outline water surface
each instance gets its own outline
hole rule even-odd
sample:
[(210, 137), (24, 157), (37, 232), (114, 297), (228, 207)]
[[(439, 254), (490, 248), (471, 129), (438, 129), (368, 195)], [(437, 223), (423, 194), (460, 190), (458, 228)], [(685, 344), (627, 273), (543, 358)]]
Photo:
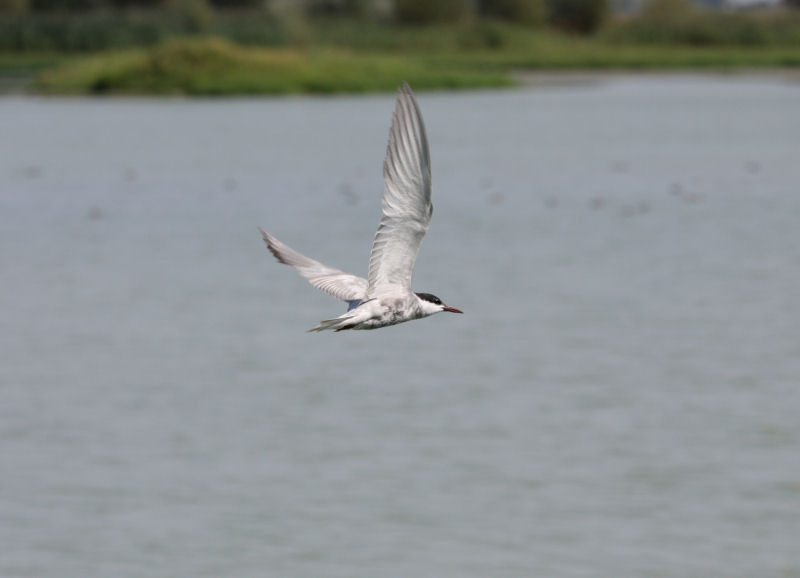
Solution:
[(233, 577), (800, 576), (800, 194), (800, 85), (779, 78), (640, 76), (499, 92), (418, 94), (431, 141), (435, 215), (418, 262), (414, 286), (464, 310), (373, 332), (306, 334), (305, 330), (345, 309), (273, 259), (262, 245), (257, 226), (326, 264), (364, 275), (379, 214), (382, 162), (394, 96), (220, 100), (106, 100), (7, 98), (0, 100), (0, 466), (0, 576)]

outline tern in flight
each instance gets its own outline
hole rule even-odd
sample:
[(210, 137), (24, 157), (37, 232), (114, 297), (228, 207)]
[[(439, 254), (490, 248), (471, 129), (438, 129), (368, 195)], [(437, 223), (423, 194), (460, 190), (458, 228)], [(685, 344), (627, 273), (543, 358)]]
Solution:
[(375, 329), (429, 316), (444, 311), (459, 313), (463, 311), (446, 305), (437, 297), (428, 293), (414, 293), (411, 288), (414, 264), (422, 241), (428, 229), (432, 212), (430, 159), (427, 139), (420, 111), (410, 88), (404, 83), (400, 88), (391, 126), (388, 146), (383, 168), (385, 187), (382, 199), (382, 215), (370, 255), (368, 280), (327, 266), (300, 254), (259, 228), (268, 248), (280, 263), (292, 266), (315, 287), (347, 303), (349, 309), (341, 316), (323, 321), (309, 331), (363, 329)]

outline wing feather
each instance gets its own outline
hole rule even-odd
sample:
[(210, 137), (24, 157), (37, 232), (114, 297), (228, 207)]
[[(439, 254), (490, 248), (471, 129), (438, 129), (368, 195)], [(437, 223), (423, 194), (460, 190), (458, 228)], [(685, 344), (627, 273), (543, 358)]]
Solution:
[(365, 296), (368, 283), (366, 279), (349, 274), (337, 269), (328, 267), (295, 251), (270, 234), (259, 228), (267, 247), (279, 262), (293, 267), (315, 287), (341, 300), (346, 301), (352, 306), (352, 302), (360, 302)]
[(428, 229), (432, 212), (430, 159), (427, 139), (421, 114), (410, 88), (404, 83), (400, 88), (391, 128), (383, 170), (385, 186), (382, 201), (382, 218), (374, 239), (370, 257), (368, 294), (372, 295), (377, 287), (384, 285), (398, 285), (410, 290), (414, 266), (421, 243)]

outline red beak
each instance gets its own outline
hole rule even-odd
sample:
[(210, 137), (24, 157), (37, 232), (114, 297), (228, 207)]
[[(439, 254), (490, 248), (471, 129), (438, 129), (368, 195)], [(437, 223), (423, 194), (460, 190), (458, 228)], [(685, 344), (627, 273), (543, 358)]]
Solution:
[(447, 311), (449, 312), (463, 314), (463, 311), (453, 307), (445, 306), (443, 310), (443, 311)]

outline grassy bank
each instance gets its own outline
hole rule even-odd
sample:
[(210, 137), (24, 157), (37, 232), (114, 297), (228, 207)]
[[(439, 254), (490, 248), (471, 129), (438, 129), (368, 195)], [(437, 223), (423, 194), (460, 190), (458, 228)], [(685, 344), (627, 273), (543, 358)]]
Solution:
[(418, 88), (458, 88), (507, 85), (512, 82), (507, 74), (489, 69), (480, 71), (464, 63), (436, 62), (396, 55), (365, 55), (340, 50), (320, 49), (313, 50), (245, 48), (220, 39), (175, 40), (152, 48), (108, 53), (75, 60), (39, 75), (34, 85), (36, 91), (53, 94), (153, 94), (226, 95), (308, 93), (366, 92), (393, 90), (404, 79)]
[(305, 49), (244, 47), (216, 38), (171, 41), (154, 47), (106, 53), (73, 59), (39, 74), (32, 87), (35, 91), (51, 94), (152, 94), (223, 95), (359, 92), (392, 91), (403, 79), (420, 89), (507, 86), (512, 84), (513, 70), (644, 70), (769, 68), (800, 66), (800, 51), (791, 48), (767, 47), (756, 50), (737, 47), (667, 47), (656, 45), (623, 45), (585, 39), (543, 36), (533, 49), (480, 50), (405, 54), (391, 53), (367, 54), (341, 49), (321, 48)]
[(263, 27), (255, 20), (250, 30), (226, 19), (216, 21), (227, 33), (204, 35), (194, 33), (137, 47), (113, 49), (90, 53), (0, 53), (0, 76), (37, 73), (31, 89), (47, 94), (158, 94), (225, 95), (391, 91), (404, 79), (419, 88), (458, 88), (512, 85), (512, 73), (517, 70), (641, 70), (775, 68), (800, 67), (800, 35), (783, 20), (760, 18), (761, 35), (742, 32), (750, 29), (740, 22), (739, 32), (732, 36), (732, 28), (724, 28), (725, 37), (713, 18), (707, 28), (699, 25), (706, 20), (693, 18), (672, 20), (671, 35), (649, 36), (643, 32), (643, 21), (616, 23), (591, 36), (570, 35), (546, 29), (482, 20), (424, 26), (399, 26), (379, 22), (348, 19), (284, 22), (281, 26)]

